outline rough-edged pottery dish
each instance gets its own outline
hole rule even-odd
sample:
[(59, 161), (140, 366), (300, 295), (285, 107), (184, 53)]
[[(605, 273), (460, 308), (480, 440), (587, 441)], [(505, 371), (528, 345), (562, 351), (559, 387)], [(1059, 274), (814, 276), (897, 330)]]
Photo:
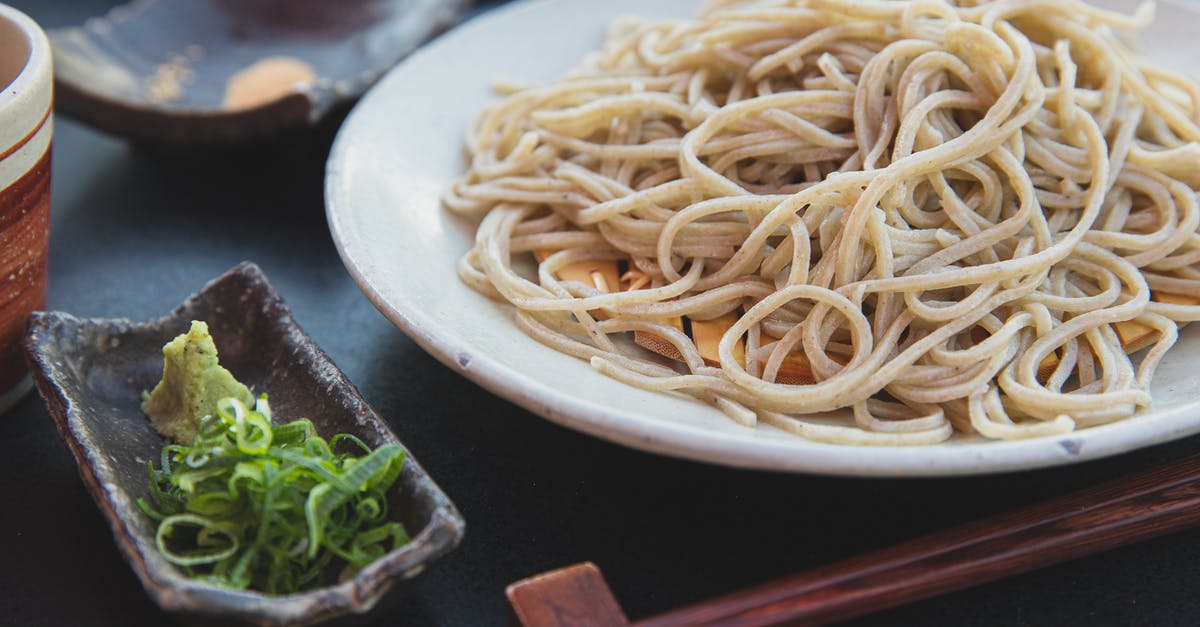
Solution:
[(461, 540), (465, 525), (458, 511), (410, 453), (388, 509), (398, 513), (413, 541), (370, 564), (349, 581), (301, 593), (276, 596), (215, 586), (188, 577), (159, 554), (154, 543), (156, 525), (137, 508), (136, 500), (148, 492), (147, 459), (156, 460), (164, 442), (140, 410), (139, 393), (155, 385), (162, 371), (162, 344), (187, 329), (191, 319), (207, 320), (223, 364), (252, 389), (269, 393), (277, 417), (309, 417), (323, 437), (348, 431), (375, 447), (398, 439), (327, 356), (294, 321), (288, 309), (257, 266), (245, 262), (214, 281), (162, 319), (140, 323), (122, 319), (82, 319), (60, 312), (35, 312), (25, 345), (36, 383), (63, 438), (76, 459), (83, 481), (112, 527), (118, 544), (151, 597), (165, 610), (260, 625), (298, 625), (370, 610), (393, 585), (419, 575), (431, 561), (453, 549)]
[(383, 72), (437, 30), (456, 21), (467, 0), (192, 0), (185, 2), (134, 0), (80, 26), (51, 31), (60, 109), (101, 129), (138, 138), (173, 141), (238, 140), (314, 123), (336, 106), (363, 93)]

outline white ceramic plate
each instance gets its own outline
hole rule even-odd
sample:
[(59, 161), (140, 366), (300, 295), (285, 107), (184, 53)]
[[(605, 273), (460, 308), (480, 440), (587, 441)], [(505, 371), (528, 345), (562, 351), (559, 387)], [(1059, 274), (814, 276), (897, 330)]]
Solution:
[[(347, 268), (374, 304), (427, 351), (485, 388), (561, 425), (639, 449), (730, 466), (839, 475), (886, 476), (959, 475), (1041, 467), (1110, 455), (1200, 432), (1200, 324), (1189, 328), (1161, 366), (1153, 388), (1154, 409), (1132, 419), (1063, 436), (1015, 442), (983, 441), (963, 438), (933, 446), (909, 448), (872, 448), (814, 443), (764, 425), (751, 430), (736, 425), (717, 410), (691, 399), (634, 389), (593, 371), (588, 363), (560, 354), (530, 339), (514, 326), (508, 309), (475, 293), (457, 280), (454, 265), (471, 244), (474, 227), (450, 217), (438, 201), (448, 183), (465, 169), (461, 141), (470, 122), (492, 95), (490, 87), (498, 77), (539, 84), (555, 80), (601, 43), (610, 21), (620, 15), (634, 13), (649, 17), (683, 17), (695, 14), (699, 0), (609, 0), (605, 2), (551, 1), (517, 3), (488, 13), (441, 37), (400, 64), (358, 105), (340, 132), (329, 162), (326, 194), (328, 222)], [(1200, 46), (1191, 27), (1200, 15), (1177, 5), (1160, 5), (1157, 25), (1144, 39), (1149, 53), (1183, 71), (1200, 67)]]

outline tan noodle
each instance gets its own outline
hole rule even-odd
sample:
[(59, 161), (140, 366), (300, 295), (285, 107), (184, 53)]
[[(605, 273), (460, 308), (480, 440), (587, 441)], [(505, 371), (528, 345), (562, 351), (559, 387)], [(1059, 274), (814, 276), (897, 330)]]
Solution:
[[(1200, 85), (1137, 56), (1125, 43), (1153, 18), (1149, 5), (1129, 17), (1067, 0), (1018, 0), (956, 5), (941, 1), (764, 0), (714, 3), (692, 21), (619, 21), (600, 51), (558, 84), (517, 89), (484, 110), (468, 136), (471, 168), (445, 197), (454, 213), (481, 218), (474, 247), (459, 266), (465, 283), (515, 305), (517, 326), (534, 338), (639, 388), (694, 394), (747, 426), (761, 421), (815, 440), (859, 444), (923, 444), (944, 441), (956, 430), (1002, 440), (1052, 434), (1129, 417), (1150, 404), (1149, 380), (1183, 323), (1200, 319)], [(854, 421), (812, 415), (850, 407)], [(538, 253), (536, 279), (519, 269)]]

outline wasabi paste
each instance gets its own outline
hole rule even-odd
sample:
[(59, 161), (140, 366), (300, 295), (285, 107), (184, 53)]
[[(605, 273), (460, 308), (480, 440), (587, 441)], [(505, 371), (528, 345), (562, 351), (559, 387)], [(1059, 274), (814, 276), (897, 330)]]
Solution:
[(204, 321), (192, 321), (189, 331), (178, 336), (163, 347), (164, 363), (162, 379), (149, 394), (144, 396), (142, 408), (160, 434), (178, 444), (191, 444), (199, 434), (202, 417), (216, 414), (218, 400), (232, 397), (247, 406), (254, 406), (255, 400), (249, 389), (218, 363), (217, 349)]

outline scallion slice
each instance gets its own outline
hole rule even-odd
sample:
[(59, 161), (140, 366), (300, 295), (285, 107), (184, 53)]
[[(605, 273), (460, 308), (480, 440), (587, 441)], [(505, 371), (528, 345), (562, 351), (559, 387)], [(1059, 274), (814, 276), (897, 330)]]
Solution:
[(399, 444), (387, 444), (373, 450), (353, 435), (339, 434), (327, 441), (319, 436), (310, 420), (303, 419), (275, 426), (271, 422), (271, 409), (264, 394), (252, 409), (233, 397), (218, 402), (215, 415), (203, 418), (199, 435), (190, 446), (169, 445), (164, 447), (158, 470), (149, 462), (150, 493), (138, 501), (139, 508), (158, 523), (156, 542), (164, 558), (195, 576), (226, 586), (275, 593), (289, 593), (326, 582), (346, 565), (356, 570), (410, 540), (402, 524), (388, 519), (387, 494), (401, 473), (406, 453)]

